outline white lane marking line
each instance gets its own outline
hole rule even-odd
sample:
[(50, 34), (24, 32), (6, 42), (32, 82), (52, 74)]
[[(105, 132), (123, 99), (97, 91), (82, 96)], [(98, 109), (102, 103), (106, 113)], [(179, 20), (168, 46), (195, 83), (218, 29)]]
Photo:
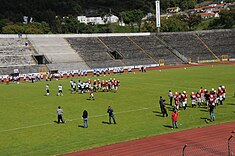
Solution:
[[(9, 129), (3, 130), (0, 131), (0, 133), (3, 132), (7, 132), (19, 130), (31, 128), (44, 126), (54, 124), (54, 122), (49, 122), (51, 123), (46, 123), (34, 125), (21, 127)], [(129, 110), (120, 112), (116, 112), (115, 114), (120, 114), (133, 112), (145, 110), (153, 108), (157, 108), (155, 107), (150, 107), (148, 108), (144, 107), (146, 108), (141, 108), (133, 110)], [(107, 116), (107, 114), (101, 114), (103, 115), (99, 115), (88, 117), (91, 118), (99, 118), (97, 117)], [(76, 118), (74, 119), (67, 119), (66, 122), (71, 122), (73, 121), (80, 120), (80, 118)]]

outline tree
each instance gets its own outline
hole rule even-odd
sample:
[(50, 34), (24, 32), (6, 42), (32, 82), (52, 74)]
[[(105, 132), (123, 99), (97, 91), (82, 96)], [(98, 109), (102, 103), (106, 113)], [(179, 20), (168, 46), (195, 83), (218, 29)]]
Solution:
[(152, 18), (147, 19), (142, 26), (141, 31), (146, 32), (156, 32), (157, 28), (156, 30), (156, 18), (154, 17), (150, 17)]
[(216, 29), (219, 28), (233, 28), (235, 25), (235, 9), (230, 9), (232, 10), (223, 10), (220, 12), (220, 16), (219, 18), (214, 20), (214, 21), (210, 23), (209, 28), (213, 28), (211, 29), (216, 28)]
[(188, 24), (185, 22), (177, 18), (179, 17), (175, 16), (171, 16), (173, 17), (166, 18), (162, 18), (161, 21), (161, 31), (166, 32), (173, 32), (184, 31), (188, 31), (189, 29)]
[(140, 32), (141, 25), (143, 16), (144, 16), (143, 12), (140, 10), (132, 10), (130, 11), (124, 11), (120, 13), (121, 18), (123, 19), (124, 23), (129, 24), (131, 25), (133, 30), (134, 30), (134, 23), (137, 23), (139, 31)]
[(7, 23), (12, 23), (7, 19), (3, 19), (1, 20), (0, 21), (0, 32), (1, 34), (3, 30), (2, 29), (3, 27), (7, 25)]
[(10, 34), (16, 34), (20, 33), (29, 34), (46, 34), (50, 32), (50, 30), (49, 25), (45, 22), (40, 23), (34, 22), (32, 23), (27, 24), (17, 23), (10, 23), (3, 27), (3, 32), (1, 33)]
[(196, 26), (201, 23), (202, 19), (201, 16), (195, 13), (194, 14), (190, 14), (178, 15), (177, 18), (185, 22), (187, 22), (188, 26), (190, 30), (193, 30), (193, 27)]

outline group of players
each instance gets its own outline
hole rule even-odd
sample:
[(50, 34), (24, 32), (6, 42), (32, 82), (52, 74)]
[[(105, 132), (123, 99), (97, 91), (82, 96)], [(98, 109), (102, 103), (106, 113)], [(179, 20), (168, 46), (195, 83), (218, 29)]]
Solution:
[(103, 91), (109, 92), (107, 91), (112, 91), (116, 92), (118, 90), (118, 86), (120, 86), (120, 81), (115, 79), (110, 78), (109, 80), (104, 80), (96, 79), (92, 81), (91, 79), (86, 80), (88, 81), (83, 82), (80, 80), (79, 79), (77, 85), (76, 82), (72, 80), (70, 80), (70, 84), (72, 92), (73, 93), (74, 93), (78, 92), (83, 94), (84, 93), (88, 91), (88, 90), (92, 90), (94, 92), (101, 91), (105, 92)]
[[(89, 79), (88, 80), (84, 82), (80, 80), (78, 80), (77, 84), (74, 80), (70, 80), (71, 92), (71, 93), (75, 94), (77, 92), (83, 94), (87, 92), (89, 92), (89, 98), (87, 99), (93, 99), (94, 101), (94, 93), (92, 92), (104, 91), (102, 92), (107, 92), (112, 91), (116, 93), (120, 84), (120, 80), (116, 80), (115, 78), (111, 78), (108, 80), (104, 80), (96, 79), (92, 81), (93, 80)], [(58, 86), (58, 92), (57, 96), (63, 96), (62, 86), (60, 83)], [(50, 92), (49, 88), (49, 84), (47, 84), (46, 87), (46, 95), (49, 96)]]
[[(204, 102), (209, 108), (210, 105), (215, 106), (222, 105), (226, 97), (226, 89), (224, 86), (219, 86), (217, 91), (213, 87), (210, 92), (206, 89), (202, 89), (204, 88), (202, 86), (198, 92), (192, 92), (189, 97), (190, 97), (191, 101), (192, 107), (196, 107), (197, 104), (199, 108)], [(181, 105), (184, 110), (187, 108), (188, 95), (185, 90), (181, 93), (174, 92), (176, 93), (174, 94), (170, 91), (172, 90), (170, 90), (168, 95), (170, 99), (170, 104), (172, 105), (173, 98), (174, 100), (175, 108), (178, 109), (179, 109)]]

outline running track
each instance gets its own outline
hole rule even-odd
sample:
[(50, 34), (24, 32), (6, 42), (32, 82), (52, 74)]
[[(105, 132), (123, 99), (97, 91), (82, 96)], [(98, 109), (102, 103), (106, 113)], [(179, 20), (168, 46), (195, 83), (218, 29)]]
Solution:
[[(231, 122), (222, 124), (193, 129), (176, 132), (173, 132), (169, 134), (165, 134), (136, 140), (105, 146), (89, 150), (74, 152), (75, 153), (66, 154), (66, 156), (182, 156), (182, 149), (185, 144), (189, 145), (185, 149), (185, 156), (199, 156), (197, 155), (206, 156), (226, 156), (228, 152), (228, 146), (227, 141), (230, 136), (235, 133), (231, 133), (235, 130), (235, 122)], [(235, 138), (232, 138), (230, 143), (231, 151), (231, 155), (235, 155)]]

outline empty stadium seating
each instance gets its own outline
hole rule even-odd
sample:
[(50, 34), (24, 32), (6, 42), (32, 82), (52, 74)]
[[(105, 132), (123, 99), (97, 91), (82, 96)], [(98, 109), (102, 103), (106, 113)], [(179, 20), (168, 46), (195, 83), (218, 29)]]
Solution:
[(193, 32), (179, 32), (177, 33), (160, 33), (158, 36), (163, 39), (166, 43), (174, 49), (175, 49), (185, 56), (185, 57), (190, 58), (194, 61), (196, 62), (198, 59), (199, 58), (201, 60), (215, 60), (216, 58), (200, 41), (201, 40), (197, 39)]
[(7, 75), (12, 74), (14, 73), (14, 69), (18, 69), (19, 73), (21, 74), (36, 73), (40, 72), (42, 68), (47, 69), (46, 71), (48, 71), (47, 67), (44, 65), (32, 65), (30, 66), (16, 66), (0, 67), (0, 75)]
[(53, 67), (53, 69), (58, 66), (59, 70), (64, 71), (68, 69), (68, 67), (71, 67), (71, 70), (78, 70), (74, 68), (76, 67), (80, 67), (80, 65), (71, 65), (71, 63), (76, 64), (77, 64), (81, 63), (82, 68), (90, 69), (90, 67), (88, 67), (82, 58), (72, 49), (70, 45), (64, 38), (58, 37), (30, 37), (30, 40), (32, 44), (35, 48), (39, 54), (42, 54), (46, 56), (49, 60), (48, 60), (51, 64), (48, 65), (48, 66), (51, 71), (50, 67)]
[(161, 43), (154, 35), (149, 35), (151, 36), (140, 36), (132, 37), (130, 38), (134, 41), (150, 55), (156, 60), (164, 59), (166, 65), (170, 65), (181, 64), (183, 63), (182, 60), (181, 60), (177, 57), (169, 50), (168, 50), (166, 46)]
[[(32, 56), (34, 53), (33, 49), (30, 47), (27, 39), (17, 38), (0, 38), (0, 67), (20, 66), (31, 65), (35, 65), (36, 63)], [(25, 45), (26, 43), (27, 45), (27, 46)]]
[(117, 51), (121, 53), (123, 57), (123, 62), (127, 65), (135, 65), (152, 64), (156, 64), (157, 61), (148, 56), (139, 46), (134, 43), (133, 42), (132, 40), (125, 36), (120, 36), (122, 37), (100, 37), (100, 38), (111, 50), (112, 51)]
[(230, 59), (231, 58), (235, 58), (235, 29), (230, 29), (228, 30), (207, 31), (197, 32), (198, 35), (208, 46), (217, 56), (221, 58), (222, 55), (228, 55)]
[(123, 66), (124, 64), (119, 60), (115, 60), (107, 53), (108, 49), (99, 41), (97, 37), (91, 37), (89, 38), (67, 38), (67, 41), (71, 44), (72, 48), (76, 50), (76, 51), (86, 62), (90, 68), (105, 68), (110, 67)]

